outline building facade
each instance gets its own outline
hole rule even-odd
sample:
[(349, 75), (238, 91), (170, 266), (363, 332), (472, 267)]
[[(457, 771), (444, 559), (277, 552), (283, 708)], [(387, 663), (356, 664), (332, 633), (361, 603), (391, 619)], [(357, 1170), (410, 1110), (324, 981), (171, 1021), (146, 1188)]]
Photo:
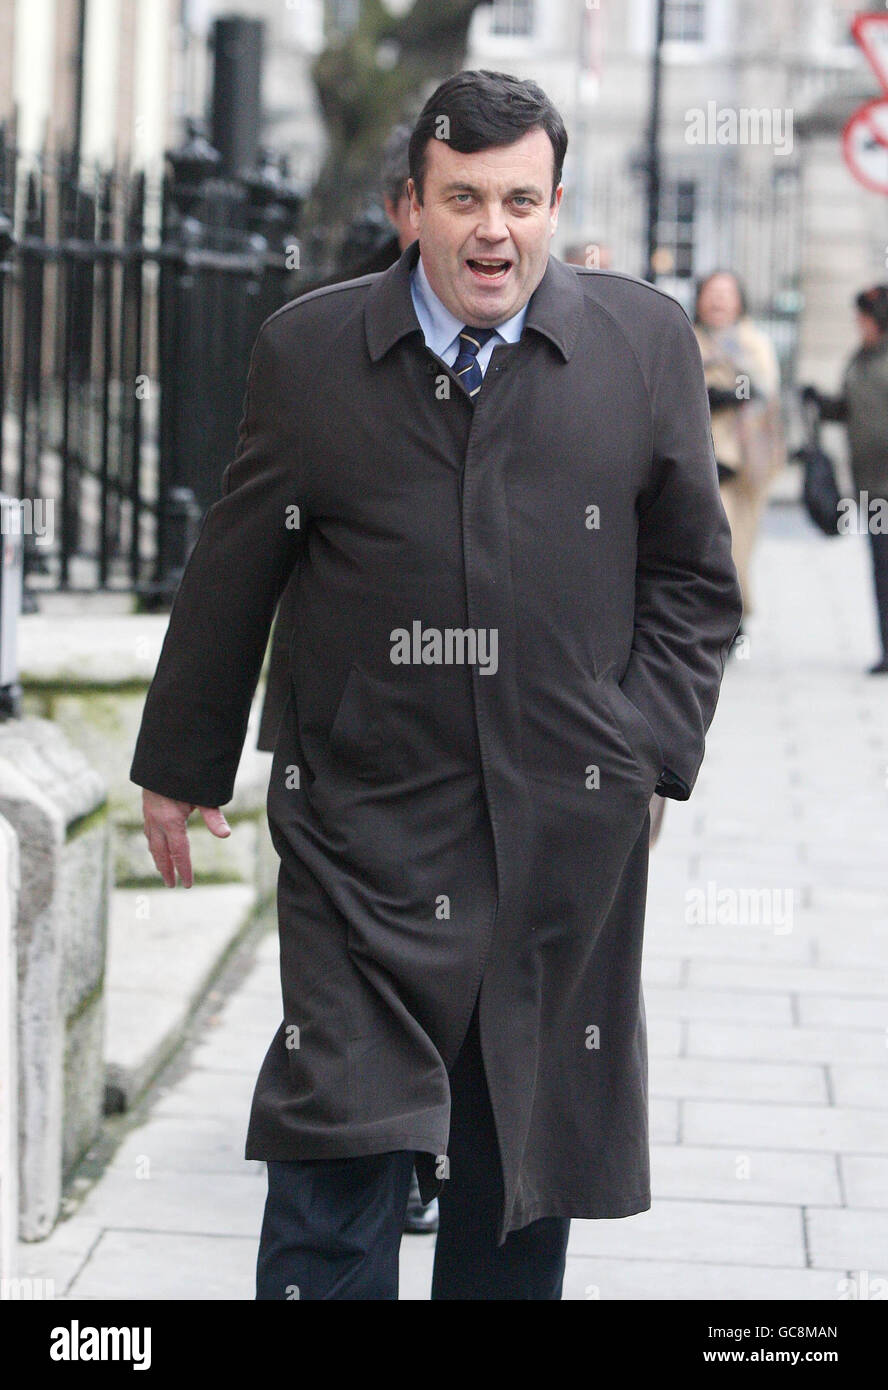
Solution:
[(44, 151), (77, 150), (83, 160), (107, 166), (128, 159), (140, 167), (157, 166), (175, 130), (176, 114), (172, 97), (177, 50), (181, 40), (179, 0), (4, 0), (0, 22), (0, 120), (15, 128), (16, 143), (26, 158)]
[[(856, 4), (840, 0), (666, 0), (661, 97), (662, 194), (657, 240), (659, 282), (691, 308), (694, 278), (719, 265), (735, 268), (746, 283), (753, 312), (775, 336), (786, 376), (812, 377), (833, 386), (838, 364), (855, 343), (851, 296), (864, 284), (886, 278), (888, 199), (857, 184), (841, 158), (841, 129), (853, 109), (879, 93), (879, 84), (849, 32)], [(644, 157), (650, 103), (656, 0), (496, 0), (476, 13), (470, 34), (469, 65), (510, 71), (537, 79), (564, 113), (571, 141), (565, 171), (565, 195), (556, 250), (587, 250), (589, 261), (643, 274), (646, 248)]]

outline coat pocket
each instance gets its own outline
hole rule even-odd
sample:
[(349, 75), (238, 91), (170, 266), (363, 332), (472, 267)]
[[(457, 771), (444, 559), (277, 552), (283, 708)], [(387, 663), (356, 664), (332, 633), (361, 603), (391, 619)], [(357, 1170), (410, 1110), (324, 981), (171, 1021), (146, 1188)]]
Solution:
[(599, 681), (599, 687), (604, 695), (627, 750), (632, 759), (649, 798), (652, 794), (663, 768), (663, 754), (658, 740), (649, 722), (634, 703), (623, 692), (618, 684), (608, 676)]
[(374, 780), (384, 774), (384, 756), (386, 744), (380, 721), (380, 711), (385, 709), (386, 687), (384, 683), (364, 671), (354, 662), (350, 668), (329, 734), (328, 743), (330, 754), (334, 760), (346, 766), (349, 771), (361, 780)]

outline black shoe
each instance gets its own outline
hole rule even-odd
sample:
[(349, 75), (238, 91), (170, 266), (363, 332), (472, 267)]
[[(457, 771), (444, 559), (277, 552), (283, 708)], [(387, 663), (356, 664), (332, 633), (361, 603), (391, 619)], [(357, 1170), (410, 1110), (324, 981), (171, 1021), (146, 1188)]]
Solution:
[(884, 655), (881, 660), (872, 666), (867, 670), (867, 674), (873, 675), (884, 674), (888, 674), (888, 655)]
[(424, 1207), (421, 1198), (417, 1179), (414, 1171), (411, 1178), (411, 1184), (404, 1224), (404, 1232), (411, 1234), (433, 1234), (438, 1231), (439, 1219), (437, 1198)]

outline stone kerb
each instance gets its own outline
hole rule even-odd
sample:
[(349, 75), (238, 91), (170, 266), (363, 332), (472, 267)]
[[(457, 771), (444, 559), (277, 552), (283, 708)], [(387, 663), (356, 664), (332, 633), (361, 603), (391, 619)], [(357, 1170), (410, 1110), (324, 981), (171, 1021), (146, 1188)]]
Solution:
[(0, 815), (0, 1297), (7, 1281), (15, 1279), (17, 1268), (18, 1192), (17, 1151), (18, 1076), (17, 1071), (17, 972), (15, 927), (20, 882), (17, 838), (11, 824)]
[(104, 1091), (103, 1038), (103, 994), (110, 874), (106, 789), (101, 778), (56, 726), (36, 718), (0, 724), (0, 812), (14, 828), (19, 848), (21, 880), (15, 933), (18, 982), (18, 1120), (20, 1235), (25, 1240), (41, 1239), (57, 1219), (63, 1179), (82, 1155), (101, 1124)]

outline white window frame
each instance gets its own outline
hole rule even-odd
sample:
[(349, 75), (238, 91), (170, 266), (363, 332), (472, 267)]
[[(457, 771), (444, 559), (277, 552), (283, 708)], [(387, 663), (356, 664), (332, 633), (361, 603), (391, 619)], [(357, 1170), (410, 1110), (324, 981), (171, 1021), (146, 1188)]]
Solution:
[[(705, 63), (730, 50), (737, 14), (739, 0), (705, 0), (704, 36), (702, 40), (664, 40), (662, 52), (664, 62), (672, 64), (693, 63)], [(630, 23), (631, 42), (637, 53), (650, 54), (654, 44), (656, 8), (652, 0), (631, 0)]]
[[(705, 0), (693, 0), (701, 12), (702, 26), (703, 31), (701, 37), (678, 38), (668, 39), (665, 41), (680, 46), (692, 45), (706, 45), (710, 29), (711, 15), (708, 11)], [(689, 4), (691, 0), (666, 0), (666, 10), (678, 3)]]
[[(489, 37), (496, 41), (525, 41), (536, 38), (539, 27), (539, 0), (494, 0), (490, 7), (489, 22)], [(526, 5), (530, 11), (530, 25), (529, 30), (515, 33), (512, 29), (508, 31), (497, 31), (495, 27), (497, 9), (501, 6), (508, 6), (513, 20), (516, 5)]]

